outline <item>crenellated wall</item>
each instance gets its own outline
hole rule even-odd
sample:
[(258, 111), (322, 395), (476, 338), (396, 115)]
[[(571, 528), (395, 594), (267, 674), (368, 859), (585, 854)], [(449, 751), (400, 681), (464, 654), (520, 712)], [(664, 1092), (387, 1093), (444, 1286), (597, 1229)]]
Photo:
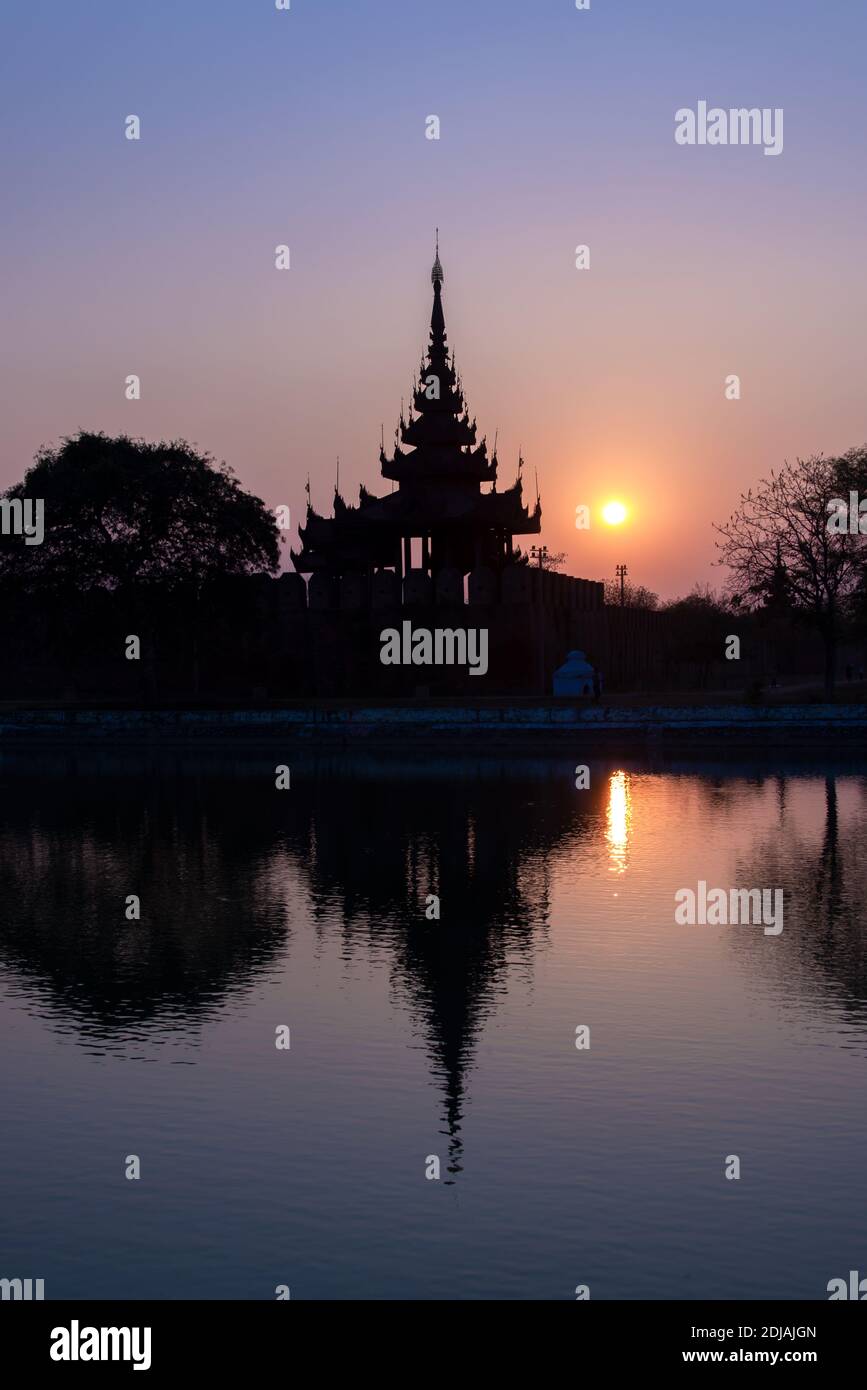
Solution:
[[(292, 611), (358, 611), (366, 609), (430, 604), (459, 606), (465, 604), (464, 578), (459, 570), (443, 568), (432, 578), (422, 569), (410, 569), (402, 583), (392, 570), (380, 570), (370, 579), (349, 573), (337, 580), (322, 574), (313, 574), (307, 582), (298, 574), (282, 574), (277, 581), (283, 592), (281, 600)], [(486, 567), (475, 568), (467, 577), (467, 603), (474, 606), (517, 605), (528, 604), (554, 610), (599, 611), (604, 607), (604, 583), (514, 564), (499, 573)]]
[[(278, 594), (277, 608), (291, 630), (294, 649), (303, 652), (306, 677), (314, 694), (341, 694), (537, 694), (551, 691), (553, 671), (575, 645), (586, 645), (585, 619), (604, 617), (604, 584), (516, 564), (499, 573), (485, 566), (473, 570), (466, 579), (458, 569), (442, 568), (432, 578), (425, 570), (411, 569), (401, 582), (393, 571), (379, 571), (370, 578), (349, 574), (337, 580), (315, 573), (306, 584), (299, 574), (286, 574), (271, 583)], [(470, 676), (468, 669), (452, 667), (384, 666), (380, 660), (382, 631), (399, 628), (408, 620), (417, 629), (485, 629), (489, 648), (489, 671), (483, 676)]]
[[(764, 620), (718, 614), (714, 626), (704, 615), (687, 621), (675, 613), (603, 605), (603, 584), (516, 565), (498, 575), (490, 569), (439, 571), (434, 581), (422, 571), (411, 571), (402, 586), (393, 572), (305, 580), (298, 574), (225, 578), (197, 589), (177, 587), (139, 597), (106, 591), (32, 598), (9, 593), (0, 603), (0, 695), (4, 698), (193, 699), (345, 697), (472, 696), (550, 695), (553, 672), (576, 647), (602, 672), (607, 693), (747, 689), (794, 671), (822, 670), (816, 635), (767, 625)], [(385, 629), (401, 630), (408, 621), (412, 629), (483, 629), (488, 635), (488, 671), (473, 677), (467, 667), (387, 665), (381, 661)], [(742, 634), (744, 650), (738, 662), (724, 659), (725, 637), (731, 630)], [(129, 633), (141, 636), (141, 661), (127, 661), (124, 647)], [(862, 652), (846, 658), (857, 669), (865, 662)]]
[[(306, 625), (296, 644), (310, 653), (309, 662), (323, 691), (339, 680), (342, 694), (368, 688), (379, 693), (412, 693), (419, 685), (437, 693), (539, 694), (551, 692), (553, 672), (573, 648), (580, 648), (603, 674), (605, 690), (644, 692), (685, 689), (745, 690), (754, 682), (770, 686), (780, 673), (822, 671), (819, 637), (806, 631), (765, 630), (761, 621), (720, 617), (714, 630), (701, 622), (696, 630), (686, 629), (671, 612), (604, 605), (604, 584), (518, 565), (497, 573), (482, 567), (468, 575), (465, 600), (459, 571), (441, 571), (434, 586), (422, 571), (410, 571), (401, 590), (394, 572), (380, 572), (366, 585), (344, 578), (337, 587), (313, 579), (308, 588), (298, 574), (253, 581), (282, 593), (281, 612), (306, 617)], [(457, 672), (376, 670), (376, 637), (381, 628), (397, 626), (408, 617), (416, 627), (486, 627), (490, 633), (490, 676), (465, 680)], [(725, 635), (739, 630), (743, 637), (743, 653), (736, 663), (725, 659)], [(851, 658), (856, 668), (864, 661), (860, 652)]]

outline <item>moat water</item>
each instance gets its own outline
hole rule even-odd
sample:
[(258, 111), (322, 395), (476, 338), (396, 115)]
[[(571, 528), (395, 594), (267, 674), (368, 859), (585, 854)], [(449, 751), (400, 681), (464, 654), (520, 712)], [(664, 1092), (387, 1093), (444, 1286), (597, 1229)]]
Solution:
[[(593, 1299), (826, 1298), (828, 1281), (867, 1267), (867, 764), (623, 758), (306, 753), (229, 746), (214, 753), (20, 747), (0, 760), (0, 1187), (0, 1277), (44, 1278), (46, 1298), (272, 1298), (283, 1284), (295, 1299), (571, 1299), (586, 1284)], [(675, 893), (698, 884), (783, 890), (784, 929), (676, 923)], [(291, 765), (291, 790), (275, 789), (275, 766)], [(589, 765), (589, 788), (576, 788), (577, 763)], [(127, 920), (129, 896), (140, 898), (140, 920)], [(125, 1177), (129, 1156), (140, 1158), (140, 1179)]]

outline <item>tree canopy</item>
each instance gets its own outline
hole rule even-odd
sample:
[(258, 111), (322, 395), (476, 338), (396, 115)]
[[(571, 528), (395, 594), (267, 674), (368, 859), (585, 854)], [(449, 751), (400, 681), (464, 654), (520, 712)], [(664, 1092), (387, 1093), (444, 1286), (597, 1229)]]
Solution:
[(44, 502), (44, 538), (41, 544), (25, 544), (20, 536), (0, 535), (0, 576), (27, 589), (77, 590), (184, 586), (223, 576), (276, 571), (279, 557), (279, 528), (260, 498), (243, 491), (231, 469), (183, 441), (150, 443), (123, 435), (116, 437), (82, 431), (53, 447), (42, 449), (20, 483), (7, 490), (5, 498), (40, 499)]
[(615, 606), (622, 604), (628, 607), (655, 610), (659, 607), (659, 596), (645, 586), (632, 584), (629, 580), (625, 581), (621, 591), (621, 581), (617, 579), (605, 580), (605, 604)]
[(717, 542), (720, 563), (729, 568), (728, 596), (753, 609), (786, 602), (793, 612), (803, 614), (818, 628), (825, 646), (825, 682), (827, 691), (833, 690), (840, 622), (864, 580), (865, 536), (832, 527), (829, 507), (847, 485), (867, 481), (867, 449), (861, 448), (835, 459), (818, 456), (788, 462), (741, 497), (737, 509), (725, 524), (715, 528), (722, 539)]

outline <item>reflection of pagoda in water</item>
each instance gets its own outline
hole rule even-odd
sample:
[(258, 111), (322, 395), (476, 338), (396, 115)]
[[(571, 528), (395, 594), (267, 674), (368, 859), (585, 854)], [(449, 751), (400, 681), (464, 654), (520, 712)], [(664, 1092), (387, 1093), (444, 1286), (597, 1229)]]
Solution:
[[(463, 1117), (476, 1048), (515, 973), (527, 975), (548, 931), (550, 874), (553, 862), (577, 842), (597, 833), (609, 786), (603, 778), (576, 797), (571, 780), (542, 766), (526, 770), (491, 761), (457, 781), (448, 767), (420, 759), (414, 763), (384, 761), (392, 776), (370, 769), (360, 778), (351, 777), (341, 762), (339, 797), (331, 778), (317, 782), (314, 822), (323, 825), (302, 868), (325, 921), (336, 906), (342, 919), (347, 951), (387, 950), (397, 991), (408, 1001), (415, 1031), (423, 1039), (431, 1071), (442, 1096), (441, 1131), (448, 1140), (448, 1173), (453, 1176), (461, 1170)], [(441, 898), (441, 920), (426, 920), (425, 896), (432, 892)], [(402, 807), (398, 821), (393, 814), (396, 798)]]
[(397, 483), (397, 490), (378, 498), (361, 486), (358, 506), (347, 505), (335, 488), (333, 517), (319, 516), (308, 502), (307, 523), (299, 529), (303, 549), (291, 556), (298, 573), (344, 576), (350, 573), (372, 577), (377, 570), (394, 570), (398, 580), (408, 577), (412, 566), (412, 538), (421, 540), (421, 567), (415, 574), (433, 579), (448, 570), (461, 577), (481, 565), (497, 573), (514, 560), (513, 536), (540, 532), (541, 506), (538, 497), (532, 514), (523, 504), (520, 459), (516, 482), (505, 491), (497, 492), (497, 452), (489, 457), (485, 438), (476, 444), (476, 422), (469, 418), (453, 355), (449, 356), (442, 300), (443, 271), (438, 252), (431, 272), (434, 294), (427, 362), (422, 361), (408, 420), (401, 416), (392, 457), (380, 452), (382, 477)]

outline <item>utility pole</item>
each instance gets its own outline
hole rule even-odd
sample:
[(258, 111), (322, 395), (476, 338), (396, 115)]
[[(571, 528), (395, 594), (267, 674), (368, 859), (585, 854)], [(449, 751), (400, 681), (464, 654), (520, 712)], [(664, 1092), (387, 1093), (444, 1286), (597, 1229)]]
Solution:
[[(538, 594), (537, 623), (537, 632), (538, 650), (537, 654), (539, 690), (542, 695), (547, 694), (545, 675), (546, 611), (540, 582), (540, 586)], [(537, 560), (539, 569), (543, 570), (543, 563), (548, 557), (548, 547), (544, 545), (537, 547), (533, 545), (530, 551), (531, 557)]]
[(620, 581), (620, 605), (625, 607), (625, 578), (628, 572), (626, 564), (618, 564), (616, 567), (616, 574)]

